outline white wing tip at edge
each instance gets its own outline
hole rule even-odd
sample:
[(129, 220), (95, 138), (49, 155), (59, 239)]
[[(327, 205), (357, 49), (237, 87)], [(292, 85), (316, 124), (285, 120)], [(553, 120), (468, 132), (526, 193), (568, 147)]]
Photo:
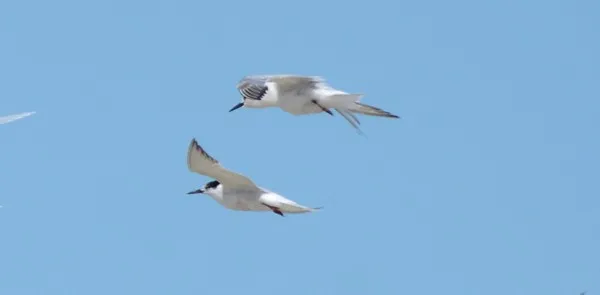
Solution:
[(35, 111), (33, 112), (28, 112), (10, 115), (4, 116), (0, 116), (0, 124), (3, 124), (12, 122), (27, 117), (36, 113)]
[(22, 118), (30, 116), (37, 113), (35, 112), (37, 111), (33, 111), (29, 112), (26, 112), (18, 114), (13, 115), (13, 116), (17, 116), (18, 118)]

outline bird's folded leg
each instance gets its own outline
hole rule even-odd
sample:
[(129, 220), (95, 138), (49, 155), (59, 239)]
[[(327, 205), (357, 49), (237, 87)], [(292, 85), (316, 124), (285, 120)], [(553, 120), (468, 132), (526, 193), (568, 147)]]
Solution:
[(264, 205), (269, 208), (275, 213), (283, 217), (284, 217), (284, 215), (279, 208), (265, 204), (266, 203), (261, 203)]
[(319, 104), (316, 100), (312, 100), (312, 102), (316, 105), (323, 111), (327, 113), (332, 116), (334, 116), (333, 111), (332, 113), (329, 109), (325, 108)]

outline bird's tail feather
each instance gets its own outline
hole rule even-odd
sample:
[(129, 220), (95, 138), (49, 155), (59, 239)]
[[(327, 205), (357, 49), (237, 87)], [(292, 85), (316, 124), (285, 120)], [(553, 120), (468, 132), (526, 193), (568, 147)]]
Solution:
[[(390, 113), (379, 108), (369, 105), (360, 102), (360, 99), (365, 95), (361, 94), (336, 94), (331, 96), (329, 101), (325, 102), (323, 106), (327, 108), (334, 108), (340, 111), (340, 109), (345, 109), (347, 113), (358, 113), (366, 115), (383, 117), (394, 118), (399, 118), (398, 116)], [(356, 124), (360, 124), (358, 120), (354, 120)], [(345, 115), (341, 115), (343, 116), (348, 120)], [(351, 124), (355, 125), (354, 123)]]
[(279, 208), (284, 212), (287, 213), (302, 213), (318, 211), (324, 207), (316, 207), (314, 208), (301, 205), (297, 204), (287, 204), (283, 203), (285, 204), (280, 204)]
[(333, 108), (356, 129), (358, 133), (364, 135), (361, 129), (359, 128), (360, 122), (356, 116), (355, 113), (372, 116), (392, 118), (400, 118), (395, 115), (376, 107), (365, 104), (359, 102), (363, 95), (364, 94), (336, 94), (330, 96), (328, 100), (323, 102), (323, 106), (327, 108)]
[(363, 134), (362, 131), (359, 126), (360, 124), (360, 122), (356, 116), (350, 111), (342, 109), (334, 109), (345, 119), (356, 129), (359, 134)]
[(336, 95), (331, 95), (328, 100), (323, 102), (323, 105), (328, 108), (350, 108), (363, 97), (363, 94), (334, 94)]
[(398, 116), (390, 113), (379, 108), (365, 104), (355, 101), (355, 103), (350, 107), (347, 109), (351, 112), (358, 113), (366, 115), (382, 117), (393, 118), (399, 118)]

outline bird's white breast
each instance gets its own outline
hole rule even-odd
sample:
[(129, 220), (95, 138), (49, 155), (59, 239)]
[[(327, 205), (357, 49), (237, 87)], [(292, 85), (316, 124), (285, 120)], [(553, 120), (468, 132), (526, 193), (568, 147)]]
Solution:
[[(312, 91), (299, 93), (300, 92), (291, 92), (283, 94), (279, 96), (278, 104), (281, 109), (289, 113), (296, 115), (305, 114), (311, 112), (306, 107), (310, 105), (315, 105), (311, 102), (314, 98), (312, 96)], [(317, 112), (321, 109), (316, 108)]]
[(223, 195), (219, 198), (214, 198), (222, 205), (227, 208), (235, 210), (250, 211), (261, 211), (269, 209), (263, 205), (259, 202), (260, 196), (263, 193), (258, 191), (238, 190), (230, 190), (226, 189)]
[(261, 102), (267, 105), (272, 106), (277, 106), (279, 101), (279, 90), (276, 84), (272, 82), (267, 82), (266, 85), (268, 89), (264, 96), (261, 98)]

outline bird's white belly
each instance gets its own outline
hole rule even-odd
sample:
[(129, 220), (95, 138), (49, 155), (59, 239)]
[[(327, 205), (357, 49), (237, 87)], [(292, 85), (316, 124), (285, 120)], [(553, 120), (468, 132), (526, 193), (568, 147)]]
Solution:
[(304, 95), (286, 95), (279, 98), (279, 105), (281, 109), (285, 111), (294, 115), (298, 115), (316, 113), (323, 112), (320, 108), (312, 102), (312, 98), (308, 96)]
[(258, 197), (253, 195), (244, 193), (240, 194), (239, 193), (234, 195), (230, 194), (231, 195), (225, 195), (221, 200), (217, 200), (225, 207), (229, 209), (243, 211), (264, 211), (269, 209), (258, 201)]
[(243, 200), (240, 199), (236, 201), (231, 203), (227, 206), (226, 207), (233, 210), (244, 211), (265, 211), (270, 210), (270, 209), (262, 204), (255, 202), (250, 202)]

